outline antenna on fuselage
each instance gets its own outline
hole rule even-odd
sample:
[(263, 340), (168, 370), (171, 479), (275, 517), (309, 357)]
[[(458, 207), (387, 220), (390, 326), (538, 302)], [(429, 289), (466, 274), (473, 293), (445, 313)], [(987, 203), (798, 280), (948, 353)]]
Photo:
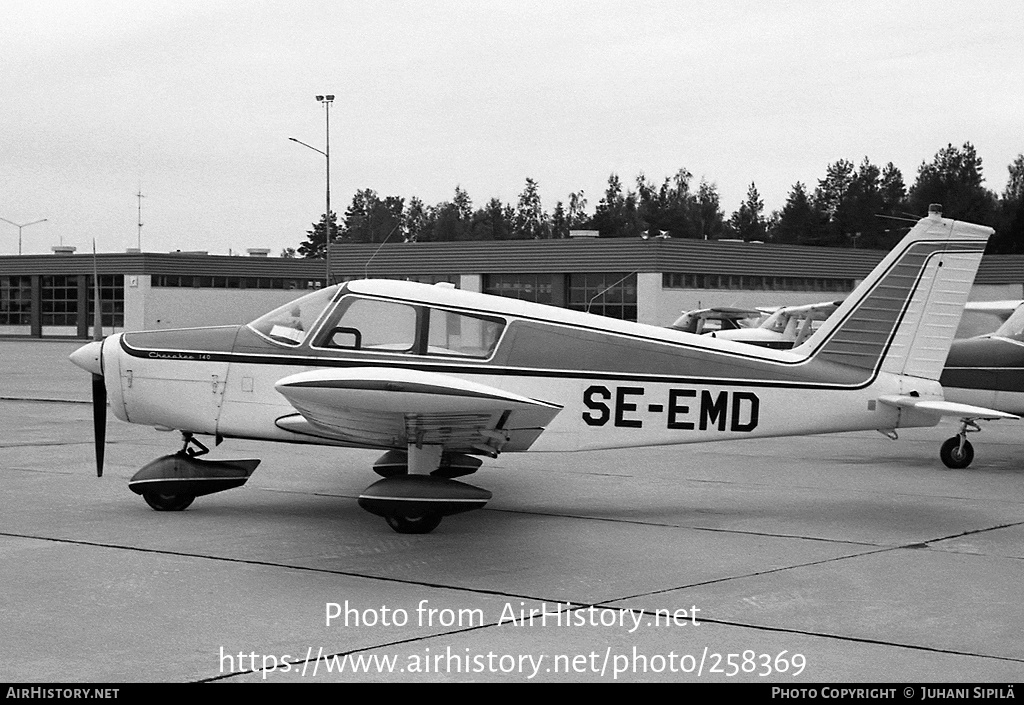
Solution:
[(368, 269), (370, 264), (390, 237), (399, 227), (400, 223), (396, 223), (396, 224), (380, 244), (371, 256), (366, 262), (364, 266), (364, 279), (368, 279)]
[(638, 274), (640, 270), (636, 270), (627, 274), (620, 279), (599, 292), (588, 301), (587, 307), (585, 312), (589, 314), (591, 306), (596, 299), (631, 276)]

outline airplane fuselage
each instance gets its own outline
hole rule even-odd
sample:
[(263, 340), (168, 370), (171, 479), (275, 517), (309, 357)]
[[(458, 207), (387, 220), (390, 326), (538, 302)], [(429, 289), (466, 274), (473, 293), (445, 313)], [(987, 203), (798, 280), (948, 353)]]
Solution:
[(481, 456), (494, 457), (503, 452), (594, 450), (876, 429), (889, 433), (900, 427), (934, 425), (942, 415), (968, 416), (959, 435), (945, 443), (940, 454), (949, 467), (966, 467), (974, 453), (964, 439), (969, 418), (1006, 418), (1006, 413), (946, 401), (938, 378), (991, 229), (941, 219), (936, 212), (921, 221), (817, 330), (793, 350), (776, 350), (500, 297), (406, 282), (363, 280), (312, 292), (245, 325), (119, 334), (76, 350), (71, 361), (92, 373), (98, 472), (102, 470), (105, 400), (121, 420), (182, 432), (185, 447), (142, 468), (128, 485), (157, 510), (182, 510), (197, 496), (244, 484), (256, 464), (198, 459), (208, 450), (194, 435), (385, 449), (372, 469), (383, 478), (358, 497), (359, 504), (402, 533), (425, 533), (438, 525), (441, 517), (482, 507), (491, 492), (454, 480), (478, 469)]
[[(301, 345), (283, 345), (246, 326), (118, 334), (107, 339), (102, 352), (109, 399), (116, 416), (128, 422), (225, 437), (346, 445), (345, 441), (299, 432), (281, 423), (296, 411), (274, 386), (282, 377), (312, 370), (378, 367), (424, 371), (488, 385), (563, 408), (534, 442), (511, 443), (505, 450), (565, 451), (631, 447), (935, 424), (935, 418), (876, 403), (878, 396), (917, 393), (926, 397), (941, 394), (936, 383), (805, 359), (787, 351), (750, 352), (746, 346), (648, 326), (516, 302), (514, 307), (495, 307), (485, 313), (504, 322), (503, 334), (489, 357), (470, 360), (451, 356), (375, 350), (331, 349), (313, 344), (315, 334)], [(411, 300), (408, 306), (442, 308), (438, 303)]]

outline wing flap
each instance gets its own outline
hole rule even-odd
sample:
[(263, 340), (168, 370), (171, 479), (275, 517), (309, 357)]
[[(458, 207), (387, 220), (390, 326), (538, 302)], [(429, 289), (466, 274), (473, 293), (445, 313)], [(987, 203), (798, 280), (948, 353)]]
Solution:
[(277, 382), (276, 388), (302, 416), (309, 425), (308, 431), (287, 416), (278, 421), (279, 427), (354, 444), (402, 449), (411, 443), (443, 446), (446, 450), (493, 455), (502, 450), (526, 450), (563, 407), (489, 386), (446, 375), (399, 368), (362, 367), (334, 370), (320, 370), (288, 376)]

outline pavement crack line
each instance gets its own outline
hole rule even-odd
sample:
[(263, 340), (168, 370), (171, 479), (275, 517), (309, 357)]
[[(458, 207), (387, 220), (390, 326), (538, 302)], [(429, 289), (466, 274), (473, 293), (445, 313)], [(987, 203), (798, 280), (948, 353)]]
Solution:
[(673, 528), (697, 531), (754, 536), (773, 538), (784, 538), (858, 546), (879, 547), (877, 543), (844, 539), (835, 539), (824, 537), (804, 536), (796, 534), (788, 534), (763, 532), (747, 530), (706, 527), (611, 517), (602, 517), (583, 514), (577, 514), (535, 511), (512, 509), (501, 509), (486, 507), (480, 511), (504, 512), (508, 513), (557, 518), (580, 519), (643, 526), (666, 528)]
[[(798, 629), (753, 624), (735, 621), (702, 617), (702, 623), (715, 624), (772, 633), (790, 634), (851, 643), (877, 645), (920, 652), (943, 654), (1017, 663), (1024, 663), (1024, 659), (1011, 657), (903, 643), (894, 641)], [(316, 673), (316, 665), (321, 661), (325, 662), (343, 659), (347, 656), (464, 634), (506, 625), (500, 622), (484, 624), (387, 642), (328, 654), (318, 653), (314, 658), (309, 650), (306, 657), (282, 663), (294, 666), (314, 664), (314, 677)], [(194, 682), (214, 682), (266, 671), (268, 669), (258, 669), (235, 671), (199, 680)], [(616, 610), (620, 608), (609, 605), (607, 600), (593, 605), (574, 605), (566, 611), (570, 613), (594, 608)], [(641, 609), (633, 612), (656, 618), (658, 613)], [(306, 672), (305, 666), (302, 671), (303, 677)], [(328, 666), (328, 673), (334, 670)], [(346, 672), (339, 669), (339, 675)]]
[(1014, 522), (988, 527), (976, 529), (966, 530), (959, 533), (950, 535), (921, 542), (924, 546), (930, 548), (929, 544), (961, 538), (967, 536), (979, 534), (1002, 529), (1024, 526), (1024, 521)]
[(336, 575), (355, 578), (459, 592), (558, 604), (560, 600), (528, 595), (522, 595), (499, 590), (451, 585), (350, 571), (322, 568), (252, 559), (236, 558), (191, 552), (129, 546), (77, 539), (60, 538), (10, 532), (0, 532), (0, 536), (44, 541), (61, 544), (102, 548), (147, 554), (193, 558), (218, 562), (276, 568), (328, 575)]
[(43, 398), (21, 397), (0, 396), (0, 401), (25, 402), (55, 404), (92, 404), (92, 402), (87, 400), (77, 400), (63, 399)]
[[(479, 511), (488, 512), (496, 512), (554, 518), (579, 519), (631, 525), (665, 528), (674, 528), (706, 532), (775, 538), (792, 539), (857, 546), (880, 548), (886, 550), (896, 548), (927, 547), (930, 543), (947, 540), (970, 534), (1022, 525), (1024, 521), (980, 529), (970, 530), (955, 535), (895, 546), (882, 546), (874, 542), (759, 531), (698, 526), (615, 517), (605, 517), (582, 514), (516, 509), (505, 509), (490, 507), (485, 507)], [(357, 496), (351, 494), (258, 487), (260, 490), (280, 493), (351, 499), (357, 499)]]
[[(483, 630), (502, 625), (498, 623), (489, 623), (442, 632), (392, 641), (334, 653), (326, 654), (318, 653), (315, 659), (308, 650), (306, 658), (298, 658), (293, 661), (283, 662), (292, 666), (336, 659), (340, 659), (350, 655), (430, 640)], [(212, 682), (254, 673), (261, 673), (268, 669), (261, 668), (259, 669), (237, 671), (194, 681), (199, 683)], [(316, 673), (314, 669), (314, 677)]]
[[(714, 528), (614, 517), (603, 517), (590, 515), (515, 509), (503, 509), (491, 507), (485, 507), (478, 511), (503, 513), (554, 518), (579, 519), (612, 523), (662, 528), (668, 528), (776, 538), (786, 538), (859, 546), (878, 547), (877, 543), (790, 534), (771, 533), (746, 530)], [(288, 494), (306, 495), (347, 499), (358, 499), (357, 495), (259, 487), (257, 489)]]
[[(167, 550), (135, 547), (74, 539), (57, 538), (0, 531), (0, 536), (37, 540), (63, 544), (102, 548), (148, 554), (174, 556), (229, 563), (350, 577), (474, 594), (533, 601), (542, 603), (551, 602), (557, 606), (570, 605), (568, 612), (597, 608), (602, 609), (624, 609), (610, 606), (611, 603), (748, 577), (754, 577), (772, 573), (906, 548), (906, 546), (887, 547), (872, 551), (724, 578), (604, 600), (594, 603), (576, 603), (502, 591), (442, 584), (346, 571), (264, 561)], [(776, 633), (798, 634), (812, 637), (850, 642), (882, 645), (911, 650), (1023, 663), (1024, 659), (923, 646), (876, 639), (746, 623), (703, 616), (703, 622)], [(484, 629), (508, 626), (500, 621), (496, 622), (388, 642), (337, 653), (317, 658), (329, 658), (412, 643)], [(204, 679), (198, 682), (214, 681), (259, 671), (240, 671)], [(640, 613), (655, 616), (649, 610), (640, 609)], [(306, 658), (295, 663), (305, 663)]]
[[(8, 449), (13, 448), (28, 448), (39, 447), (62, 446), (87, 445), (93, 445), (93, 441), (81, 440), (83, 441), (49, 441), (18, 443), (0, 443), (0, 448)], [(107, 445), (113, 445), (115, 441), (108, 441)]]
[[(748, 578), (758, 577), (770, 574), (864, 557), (901, 550), (916, 550), (921, 548), (930, 549), (929, 543), (1003, 528), (1024, 525), (1024, 521), (987, 528), (966, 531), (949, 537), (893, 546), (881, 546), (871, 550), (863, 551), (842, 556), (838, 556), (760, 571), (725, 577), (679, 586), (660, 589), (636, 594), (605, 601), (605, 603), (652, 596), (676, 591)], [(964, 553), (963, 555), (984, 556), (989, 554)], [(1000, 558), (1017, 559), (1013, 556)]]

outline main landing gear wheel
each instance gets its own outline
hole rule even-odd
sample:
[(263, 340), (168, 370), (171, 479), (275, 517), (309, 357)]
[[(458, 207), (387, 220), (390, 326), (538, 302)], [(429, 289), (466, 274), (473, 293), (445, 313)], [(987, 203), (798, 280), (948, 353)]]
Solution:
[(430, 532), (438, 526), (442, 519), (442, 515), (431, 513), (421, 515), (413, 516), (402, 514), (391, 514), (385, 517), (386, 521), (391, 528), (398, 533), (413, 534), (425, 534)]
[(187, 508), (194, 500), (196, 496), (189, 494), (178, 494), (154, 492), (146, 492), (142, 494), (145, 500), (154, 510), (161, 511), (181, 511)]
[(955, 436), (950, 438), (943, 443), (940, 449), (940, 457), (946, 466), (953, 469), (962, 469), (968, 467), (972, 462), (974, 455), (972, 444), (964, 438), (961, 448), (961, 440), (959, 436)]

